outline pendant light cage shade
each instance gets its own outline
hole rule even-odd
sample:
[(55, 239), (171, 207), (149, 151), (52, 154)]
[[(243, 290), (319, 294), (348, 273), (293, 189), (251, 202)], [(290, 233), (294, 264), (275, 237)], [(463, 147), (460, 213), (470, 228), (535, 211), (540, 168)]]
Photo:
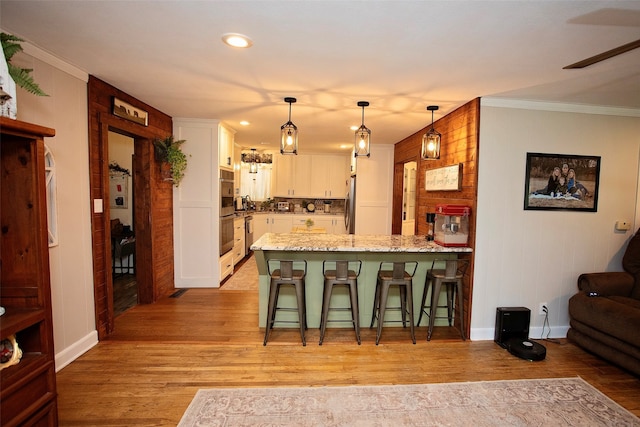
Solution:
[(366, 101), (360, 101), (356, 104), (362, 108), (362, 123), (358, 130), (356, 130), (355, 135), (354, 153), (354, 157), (370, 157), (370, 148), (371, 130), (367, 128), (364, 124), (364, 108), (370, 104)]
[(296, 98), (285, 97), (285, 102), (289, 103), (289, 117), (288, 122), (281, 126), (281, 137), (280, 150), (281, 154), (288, 154), (297, 155), (298, 147), (298, 129), (296, 125), (291, 121), (291, 104), (297, 102)]
[(258, 165), (255, 151), (257, 150), (253, 147), (251, 150), (251, 160), (249, 164), (249, 173), (256, 174), (257, 174), (258, 170)]
[(427, 109), (432, 112), (432, 120), (431, 127), (428, 132), (423, 135), (422, 141), (421, 158), (425, 160), (436, 160), (440, 158), (441, 144), (441, 134), (434, 129), (434, 111), (438, 110), (439, 106), (428, 106)]

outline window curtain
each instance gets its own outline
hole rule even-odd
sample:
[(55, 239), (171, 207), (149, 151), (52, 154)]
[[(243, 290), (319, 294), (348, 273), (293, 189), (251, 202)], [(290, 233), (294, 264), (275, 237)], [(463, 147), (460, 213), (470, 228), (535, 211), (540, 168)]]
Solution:
[(241, 163), (241, 195), (243, 196), (247, 195), (254, 201), (263, 201), (271, 198), (271, 180), (272, 164), (268, 164), (258, 163), (258, 172), (254, 174), (249, 173), (249, 163)]

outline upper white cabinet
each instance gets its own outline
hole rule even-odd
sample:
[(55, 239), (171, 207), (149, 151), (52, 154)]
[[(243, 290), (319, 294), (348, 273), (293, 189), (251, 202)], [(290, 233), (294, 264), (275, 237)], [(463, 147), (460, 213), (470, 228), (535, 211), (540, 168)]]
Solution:
[(343, 198), (346, 193), (346, 186), (349, 169), (349, 165), (347, 156), (327, 155), (302, 155), (292, 156), (275, 154), (272, 192), (275, 197), (289, 197), (334, 198)]
[(310, 192), (311, 172), (310, 168), (311, 164), (311, 156), (302, 156), (284, 155), (274, 154), (273, 183), (272, 192), (274, 196), (281, 197), (306, 197), (310, 196)]
[(218, 129), (219, 135), (218, 137), (219, 141), (218, 149), (219, 147), (219, 167), (228, 170), (233, 171), (234, 151), (234, 136), (235, 132), (229, 128), (225, 127), (224, 125), (220, 125)]
[(347, 181), (349, 166), (347, 156), (323, 155), (314, 155), (311, 164), (311, 192), (309, 196), (317, 198), (341, 198), (345, 197), (347, 189)]

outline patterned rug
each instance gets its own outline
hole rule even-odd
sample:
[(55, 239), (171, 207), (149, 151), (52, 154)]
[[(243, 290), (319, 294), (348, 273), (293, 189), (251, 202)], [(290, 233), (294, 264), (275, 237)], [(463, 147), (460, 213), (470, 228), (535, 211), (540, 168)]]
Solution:
[(380, 426), (556, 426), (640, 426), (640, 420), (580, 378), (521, 380), (415, 385), (288, 388), (200, 389), (181, 420), (179, 426)]
[(234, 272), (234, 273), (223, 282), (220, 288), (222, 290), (229, 290), (258, 291), (258, 271), (255, 256), (252, 254), (244, 260)]

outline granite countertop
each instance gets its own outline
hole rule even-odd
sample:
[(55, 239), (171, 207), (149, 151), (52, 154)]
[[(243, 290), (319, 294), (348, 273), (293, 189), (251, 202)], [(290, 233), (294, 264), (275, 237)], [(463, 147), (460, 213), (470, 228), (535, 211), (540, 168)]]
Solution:
[(426, 241), (425, 236), (377, 235), (325, 234), (304, 234), (288, 233), (284, 234), (266, 233), (251, 246), (251, 250), (307, 251), (328, 252), (374, 252), (439, 253), (451, 253), (472, 252), (471, 247), (443, 247), (431, 241)]

